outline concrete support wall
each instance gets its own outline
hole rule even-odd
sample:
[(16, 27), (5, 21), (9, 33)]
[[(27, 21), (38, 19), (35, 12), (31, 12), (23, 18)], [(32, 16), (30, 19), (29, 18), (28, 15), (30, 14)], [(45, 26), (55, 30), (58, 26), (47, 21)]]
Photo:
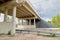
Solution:
[(8, 17), (7, 19), (8, 15), (7, 17), (8, 11), (8, 9), (6, 9), (4, 13), (5, 13), (4, 20), (4, 22), (1, 22), (0, 25), (0, 34), (3, 34), (1, 33), (6, 34), (10, 31), (12, 35), (15, 34), (16, 24), (16, 7), (13, 7), (13, 11), (12, 14), (13, 14), (12, 18), (12, 22), (8, 22)]
[(34, 25), (23, 25), (25, 31), (26, 30), (35, 30), (35, 29)]
[(35, 29), (34, 25), (18, 25), (18, 28), (15, 29), (24, 30), (34, 30)]
[(0, 34), (4, 33), (2, 34), (8, 34), (9, 31), (13, 31), (10, 29), (12, 29), (12, 25), (14, 25), (10, 22), (0, 22)]
[[(33, 25), (31, 25), (32, 21), (31, 23), (31, 19), (27, 20), (26, 19), (25, 25), (21, 24), (23, 25), (17, 25), (19, 26), (15, 29), (24, 30), (35, 30), (36, 28), (36, 22), (34, 18), (33, 23)], [(22, 23), (24, 23), (23, 21)], [(28, 25), (27, 23), (28, 21)]]

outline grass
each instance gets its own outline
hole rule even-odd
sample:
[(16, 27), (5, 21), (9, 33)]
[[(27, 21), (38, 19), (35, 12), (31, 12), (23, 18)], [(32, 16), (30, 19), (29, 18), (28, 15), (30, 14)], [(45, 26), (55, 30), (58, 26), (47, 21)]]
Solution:
[(44, 36), (51, 37), (56, 37), (56, 35), (54, 34), (49, 34), (51, 35), (46, 35)]
[(51, 33), (52, 34), (38, 34), (36, 35), (41, 36), (52, 37), (56, 37), (56, 35)]

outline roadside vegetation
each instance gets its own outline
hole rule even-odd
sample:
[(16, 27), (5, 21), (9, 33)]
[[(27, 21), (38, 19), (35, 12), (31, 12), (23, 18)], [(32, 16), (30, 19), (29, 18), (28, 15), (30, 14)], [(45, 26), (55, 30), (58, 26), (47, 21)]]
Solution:
[(56, 35), (54, 34), (49, 34), (51, 35), (46, 35), (44, 36), (51, 37), (56, 37)]
[(58, 14), (55, 16), (53, 16), (51, 21), (47, 21), (52, 24), (58, 28), (60, 28), (60, 15)]

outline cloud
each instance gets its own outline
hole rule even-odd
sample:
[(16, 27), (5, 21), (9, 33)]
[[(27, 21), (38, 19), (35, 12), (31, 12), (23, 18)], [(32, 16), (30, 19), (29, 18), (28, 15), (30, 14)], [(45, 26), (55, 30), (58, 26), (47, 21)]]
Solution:
[(34, 0), (36, 1), (32, 0), (34, 1), (31, 0), (32, 5), (33, 5), (38, 13), (39, 13), (41, 17), (52, 18), (54, 15), (59, 14), (60, 14), (60, 0)]
[(49, 0), (45, 1), (47, 0), (42, 0), (41, 2), (40, 0), (40, 5), (43, 10), (48, 10), (46, 9), (53, 8), (54, 7), (53, 2), (54, 4), (55, 0)]

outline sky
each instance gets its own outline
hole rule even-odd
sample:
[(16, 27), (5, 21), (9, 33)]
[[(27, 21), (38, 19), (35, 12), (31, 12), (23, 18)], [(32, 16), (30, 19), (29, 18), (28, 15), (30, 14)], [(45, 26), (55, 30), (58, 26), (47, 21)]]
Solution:
[(30, 1), (32, 5), (36, 10), (41, 17), (43, 19), (47, 21), (52, 19), (52, 17), (58, 14), (60, 14), (60, 0), (30, 0)]
[(0, 14), (0, 22), (1, 22), (5, 21), (2, 19), (4, 19), (3, 15), (4, 17), (4, 14)]
[[(29, 0), (32, 5), (36, 10), (40, 16), (40, 17), (46, 21), (51, 20), (51, 18), (55, 15), (60, 14), (60, 0)], [(1, 19), (5, 19), (1, 16), (4, 14), (0, 15), (0, 21), (4, 21)]]

